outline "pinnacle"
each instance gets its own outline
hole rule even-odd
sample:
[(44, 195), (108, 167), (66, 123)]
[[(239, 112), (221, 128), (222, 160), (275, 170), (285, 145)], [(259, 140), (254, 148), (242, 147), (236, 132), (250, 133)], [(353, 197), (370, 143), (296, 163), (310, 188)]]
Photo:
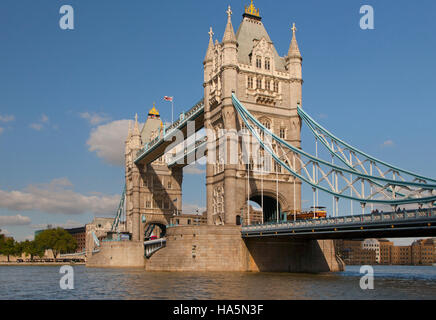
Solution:
[(213, 49), (214, 45), (213, 40), (213, 36), (214, 34), (212, 30), (212, 26), (211, 28), (210, 26), (209, 37), (210, 35), (209, 42), (205, 58), (205, 61), (208, 61), (212, 59)]
[(293, 33), (292, 38), (289, 49), (288, 53), (288, 57), (301, 57), (301, 54), (299, 50), (298, 44), (296, 38), (296, 30), (295, 23), (293, 23), (292, 31)]
[(232, 12), (230, 6), (229, 6), (227, 11), (228, 19), (222, 42), (224, 43), (229, 42), (236, 42), (236, 38), (232, 24), (231, 20), (231, 16)]

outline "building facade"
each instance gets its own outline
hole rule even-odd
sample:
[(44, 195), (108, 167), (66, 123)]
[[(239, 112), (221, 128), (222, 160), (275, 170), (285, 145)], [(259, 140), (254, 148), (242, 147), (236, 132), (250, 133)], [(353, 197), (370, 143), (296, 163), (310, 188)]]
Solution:
[(393, 242), (385, 239), (367, 239), (363, 240), (335, 240), (337, 250), (346, 264), (353, 265), (369, 264), (372, 265), (376, 264), (391, 265), (431, 265), (435, 263), (436, 253), (436, 239), (417, 240), (409, 246), (395, 246)]
[(84, 252), (86, 249), (86, 225), (82, 227), (66, 229), (65, 229), (68, 233), (72, 235), (72, 237), (76, 240), (77, 246), (75, 252), (77, 253)]

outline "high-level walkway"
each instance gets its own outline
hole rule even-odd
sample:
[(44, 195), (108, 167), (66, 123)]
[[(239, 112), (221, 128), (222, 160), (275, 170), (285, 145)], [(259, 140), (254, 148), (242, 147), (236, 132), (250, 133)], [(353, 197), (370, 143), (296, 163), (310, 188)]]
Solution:
[[(202, 99), (189, 110), (181, 114), (178, 120), (173, 123), (168, 127), (164, 126), (158, 136), (148, 143), (137, 153), (137, 157), (134, 162), (137, 164), (149, 164), (165, 154), (165, 152), (170, 145), (177, 139), (181, 139), (183, 140), (189, 138), (189, 134), (192, 134), (198, 131), (204, 127), (204, 101)], [(194, 123), (193, 132), (189, 132), (188, 127), (188, 123)], [(184, 135), (181, 137), (179, 136), (180, 132)]]

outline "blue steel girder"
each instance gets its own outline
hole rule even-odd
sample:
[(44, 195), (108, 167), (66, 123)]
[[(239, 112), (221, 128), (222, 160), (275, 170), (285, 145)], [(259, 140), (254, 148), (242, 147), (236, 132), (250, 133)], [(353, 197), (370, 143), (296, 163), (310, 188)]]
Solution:
[(242, 237), (246, 238), (255, 237), (283, 237), (300, 238), (323, 239), (367, 238), (400, 237), (436, 236), (436, 208), (428, 208), (430, 209), (410, 210), (399, 212), (376, 213), (361, 215), (334, 217), (281, 222), (275, 223), (252, 225), (242, 227), (241, 232)]
[[(263, 149), (267, 151), (278, 164), (286, 169), (290, 174), (311, 186), (314, 190), (318, 189), (339, 198), (343, 198), (358, 201), (364, 205), (370, 203), (386, 204), (394, 206), (404, 204), (431, 204), (436, 202), (436, 184), (431, 184), (413, 181), (389, 179), (382, 176), (376, 176), (360, 172), (352, 168), (339, 166), (314, 156), (300, 149), (293, 146), (273, 133), (265, 127), (253, 116), (246, 110), (233, 93), (232, 100), (234, 106), (245, 125)], [(365, 185), (370, 187), (371, 193), (365, 192)], [(316, 171), (320, 172), (322, 177), (318, 179), (315, 174)], [(350, 190), (354, 190), (354, 195), (344, 194)], [(279, 147), (282, 152), (278, 155)], [(265, 135), (269, 139), (264, 139)], [(290, 153), (292, 157), (288, 158)]]
[[(163, 129), (156, 138), (145, 145), (137, 154), (137, 158), (134, 160), (135, 164), (149, 164), (164, 155), (167, 150), (176, 140), (180, 131), (183, 135), (183, 139), (188, 139), (188, 123), (193, 120), (194, 124), (194, 132), (189, 132), (189, 134), (193, 134), (204, 127), (204, 101), (202, 99), (189, 110), (186, 112), (181, 114), (178, 120), (173, 123), (168, 127), (163, 126)], [(179, 141), (181, 144), (183, 141)]]
[(297, 110), (300, 117), (309, 128), (314, 135), (327, 149), (330, 154), (338, 159), (348, 167), (360, 172), (373, 175), (374, 173), (384, 177), (391, 173), (393, 179), (400, 179), (405, 181), (405, 178), (400, 174), (402, 174), (412, 177), (414, 182), (415, 181), (422, 183), (436, 183), (436, 179), (429, 178), (400, 168), (387, 163), (363, 152), (338, 138), (314, 120), (299, 106)]

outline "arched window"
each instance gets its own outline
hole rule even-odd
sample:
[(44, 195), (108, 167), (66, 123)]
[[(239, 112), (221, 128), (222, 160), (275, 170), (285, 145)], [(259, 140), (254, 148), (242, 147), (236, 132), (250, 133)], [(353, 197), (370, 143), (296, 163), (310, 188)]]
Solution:
[(270, 79), (266, 79), (265, 82), (265, 89), (269, 91), (270, 91), (271, 87), (270, 85), (271, 81)]
[(262, 89), (262, 80), (261, 78), (257, 78), (256, 81), (256, 89)]
[(271, 128), (271, 123), (268, 119), (264, 119), (261, 121), (263, 126), (267, 128), (269, 131)]
[(260, 56), (256, 56), (256, 66), (257, 68), (261, 68), (262, 66), (262, 61)]
[(265, 58), (265, 68), (266, 70), (270, 70), (270, 59), (269, 58)]
[(253, 78), (254, 77), (250, 76), (248, 78), (248, 88), (251, 89), (253, 88)]

